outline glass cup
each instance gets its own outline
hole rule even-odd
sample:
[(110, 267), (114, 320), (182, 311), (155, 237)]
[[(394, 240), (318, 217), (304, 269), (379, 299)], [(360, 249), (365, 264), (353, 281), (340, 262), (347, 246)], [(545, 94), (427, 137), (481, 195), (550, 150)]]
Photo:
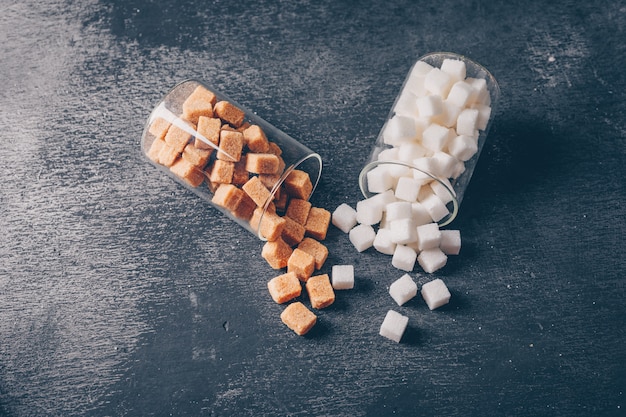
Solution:
[[(188, 80), (180, 83), (170, 90), (152, 111), (146, 123), (141, 139), (141, 146), (144, 156), (158, 169), (199, 196), (232, 220), (262, 240), (267, 240), (263, 225), (284, 209), (288, 198), (309, 199), (318, 184), (322, 169), (321, 156), (222, 93), (200, 81)], [(249, 186), (243, 187), (252, 178), (260, 181), (250, 181)]]
[[(439, 197), (448, 212), (432, 218), (441, 226), (449, 225), (457, 215), (464, 195), (487, 137), (500, 95), (498, 83), (491, 73), (481, 65), (462, 55), (446, 52), (435, 52), (420, 57), (411, 68), (379, 134), (366, 164), (360, 173), (359, 184), (365, 199), (381, 191), (378, 185), (380, 178), (372, 176), (379, 171), (389, 173), (397, 181), (399, 177), (408, 175), (416, 181), (411, 183), (421, 191), (427, 186)], [(428, 196), (429, 192), (423, 191), (416, 201)], [(372, 190), (374, 178), (377, 184), (376, 192)]]

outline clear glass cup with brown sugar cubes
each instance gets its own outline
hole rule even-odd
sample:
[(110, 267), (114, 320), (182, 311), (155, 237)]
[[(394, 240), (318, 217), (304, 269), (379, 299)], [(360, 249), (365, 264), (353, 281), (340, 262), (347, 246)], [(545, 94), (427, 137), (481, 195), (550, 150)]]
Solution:
[(173, 87), (154, 108), (145, 125), (141, 139), (141, 149), (146, 158), (159, 170), (190, 190), (248, 231), (265, 240), (276, 238), (284, 212), (290, 199), (308, 200), (318, 184), (322, 169), (322, 160), (318, 154), (258, 116), (253, 112), (205, 83), (197, 80), (186, 80)]
[(389, 190), (405, 199), (414, 199), (428, 210), (433, 220), (443, 226), (450, 224), (458, 214), (459, 208), (488, 135), (500, 96), (500, 89), (495, 78), (486, 68), (469, 58), (455, 53), (445, 52), (434, 52), (420, 57), (411, 68), (378, 135), (366, 164), (360, 172), (359, 183), (363, 195), (367, 198)]

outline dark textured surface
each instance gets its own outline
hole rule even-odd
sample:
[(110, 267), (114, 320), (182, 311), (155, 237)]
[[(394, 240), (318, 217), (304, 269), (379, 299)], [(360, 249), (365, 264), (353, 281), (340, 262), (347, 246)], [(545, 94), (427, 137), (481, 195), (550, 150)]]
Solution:
[[(0, 18), (0, 140), (0, 416), (206, 416), (313, 415), (363, 416), (572, 415), (619, 416), (626, 408), (625, 246), (626, 64), (626, 3), (618, 1), (566, 2), (443, 1), (437, 2), (260, 2), (125, 0), (2, 0)], [(321, 154), (325, 165), (313, 204), (333, 210), (339, 203), (359, 200), (357, 175), (411, 65), (421, 55), (438, 49), (462, 53), (485, 65), (500, 82), (502, 98), (491, 133), (454, 226), (462, 231), (463, 253), (434, 275), (447, 281), (453, 297), (450, 305), (431, 313), (418, 298), (399, 309), (387, 293), (388, 284), (400, 276), (386, 257), (371, 250), (358, 255), (343, 233), (332, 228), (326, 241), (332, 253), (326, 265), (355, 264), (356, 289), (339, 293), (335, 305), (319, 312), (319, 324), (305, 337), (297, 337), (278, 320), (282, 308), (271, 301), (265, 283), (274, 273), (260, 256), (261, 242), (145, 162), (139, 151), (140, 132), (153, 104), (174, 84), (190, 76), (207, 81)], [(385, 311), (394, 307), (411, 318), (401, 345), (377, 336)]]

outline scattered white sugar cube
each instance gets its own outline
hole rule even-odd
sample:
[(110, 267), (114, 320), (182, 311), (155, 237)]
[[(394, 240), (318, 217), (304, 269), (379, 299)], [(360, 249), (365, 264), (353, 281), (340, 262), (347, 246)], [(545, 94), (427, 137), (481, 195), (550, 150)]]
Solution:
[(448, 153), (458, 159), (458, 160), (465, 161), (469, 160), (477, 151), (477, 140), (471, 136), (465, 135), (458, 135), (450, 140), (448, 143)]
[(441, 240), (441, 232), (438, 227), (437, 223), (430, 223), (422, 225), (416, 227), (418, 249), (421, 251), (428, 249), (439, 247)]
[(445, 147), (450, 136), (450, 129), (444, 126), (434, 123), (433, 123), (424, 130), (422, 137), (422, 145), (426, 148), (432, 151), (441, 151)]
[(354, 265), (334, 265), (331, 272), (332, 280), (332, 286), (335, 290), (339, 290), (350, 289), (354, 288)]
[(404, 274), (403, 276), (395, 281), (391, 284), (389, 289), (389, 293), (396, 303), (401, 306), (413, 298), (417, 295), (418, 289), (417, 285), (414, 281), (409, 274)]
[(452, 103), (459, 107), (463, 108), (467, 105), (475, 91), (471, 85), (464, 81), (458, 81), (453, 84), (447, 97), (447, 101)]
[(367, 187), (370, 193), (381, 193), (392, 188), (395, 184), (395, 180), (392, 176), (389, 170), (383, 165), (379, 165), (369, 171), (366, 175), (367, 181)]
[(335, 226), (343, 232), (347, 233), (357, 224), (356, 217), (356, 210), (347, 204), (342, 202), (335, 210), (332, 214), (331, 220), (333, 225)]
[(437, 195), (433, 193), (428, 196), (422, 200), (420, 202), (425, 209), (427, 210), (433, 221), (438, 222), (448, 215), (449, 211), (445, 205)]
[(442, 100), (446, 98), (452, 84), (454, 80), (451, 75), (445, 72), (440, 69), (435, 67), (430, 71), (426, 74), (424, 82), (425, 89), (432, 94), (441, 96)]
[(412, 219), (411, 218), (407, 219), (402, 219), (396, 220), (389, 222), (389, 229), (391, 232), (391, 238), (392, 242), (399, 244), (405, 244), (416, 241), (416, 227), (413, 223)]
[(386, 228), (379, 228), (376, 234), (373, 244), (374, 248), (379, 252), (388, 255), (393, 255), (397, 244), (392, 241), (392, 233), (390, 229)]
[(423, 157), (431, 152), (418, 143), (404, 143), (398, 147), (399, 151), (398, 160), (408, 163), (411, 163), (414, 159)]
[(418, 226), (429, 223), (433, 221), (429, 213), (423, 205), (419, 202), (411, 203), (412, 215), (412, 219), (415, 226)]
[(395, 197), (398, 199), (411, 202), (415, 202), (421, 186), (421, 183), (411, 177), (400, 177), (396, 185), (395, 193)]
[[(396, 102), (394, 106), (393, 111), (397, 114), (401, 116), (412, 117), (417, 117), (419, 114), (417, 104), (417, 96), (413, 92), (407, 89), (401, 93)], [(423, 79), (422, 82), (422, 89), (424, 89), (423, 84)]]
[(465, 63), (461, 60), (451, 59), (444, 59), (441, 65), (441, 71), (446, 73), (450, 75), (453, 79), (457, 80), (464, 80), (466, 77), (466, 67)]
[(378, 223), (381, 221), (383, 213), (383, 206), (376, 201), (370, 198), (357, 202), (356, 207), (356, 221), (361, 224), (368, 225), (373, 225)]
[(417, 253), (412, 247), (404, 245), (398, 244), (393, 254), (391, 264), (396, 268), (405, 271), (409, 272), (413, 270), (417, 259)]
[(487, 126), (489, 119), (491, 115), (491, 107), (485, 105), (479, 104), (474, 104), (471, 108), (478, 110), (477, 128), (480, 130), (485, 130)]
[(443, 112), (443, 101), (440, 95), (428, 95), (428, 96), (417, 97), (416, 103), (419, 117), (426, 118), (430, 118), (438, 115)]
[(444, 282), (440, 279), (436, 279), (423, 285), (421, 290), (421, 294), (423, 298), (431, 311), (442, 306), (448, 303), (451, 297), (451, 295), (447, 287)]
[(408, 324), (408, 317), (401, 314), (393, 310), (389, 310), (386, 315), (380, 328), (379, 333), (380, 335), (398, 343), (399, 343), (405, 331)]
[(457, 121), (458, 116), (461, 112), (462, 108), (453, 103), (446, 99), (443, 103), (443, 109), (442, 113), (430, 119), (432, 122), (437, 123), (446, 127), (451, 128), (455, 126)]
[(457, 159), (447, 153), (441, 151), (437, 151), (431, 156), (434, 168), (434, 174), (439, 177), (444, 178), (451, 178), (454, 171), (456, 167)]
[(401, 144), (402, 142), (414, 140), (417, 135), (414, 118), (403, 116), (395, 114), (386, 124), (383, 134), (383, 143), (394, 146)]
[(458, 135), (468, 135), (473, 136), (478, 127), (478, 120), (479, 110), (471, 108), (467, 108), (462, 110), (457, 119), (456, 131)]
[(417, 259), (419, 264), (426, 273), (432, 273), (440, 269), (447, 264), (447, 256), (438, 248), (433, 248), (421, 251)]
[(392, 221), (400, 219), (410, 219), (412, 216), (412, 203), (405, 201), (397, 201), (386, 205), (385, 211), (386, 213), (386, 221)]
[(446, 255), (457, 255), (460, 253), (461, 243), (461, 236), (459, 230), (441, 230), (441, 239), (439, 247)]
[(435, 195), (437, 195), (444, 204), (447, 204), (452, 201), (454, 196), (456, 195), (454, 190), (451, 184), (448, 179), (444, 178), (439, 181), (434, 180), (429, 183), (429, 187), (431, 188)]
[(360, 224), (351, 229), (349, 233), (349, 239), (358, 252), (362, 252), (372, 246), (376, 235), (376, 233), (372, 226), (368, 225)]

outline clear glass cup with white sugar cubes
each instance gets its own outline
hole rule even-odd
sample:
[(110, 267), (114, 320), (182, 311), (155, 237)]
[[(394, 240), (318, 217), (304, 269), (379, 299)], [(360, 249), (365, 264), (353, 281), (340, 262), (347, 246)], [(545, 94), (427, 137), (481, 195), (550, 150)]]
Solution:
[(383, 193), (392, 193), (400, 200), (418, 203), (440, 227), (450, 224), (458, 214), (459, 208), (486, 140), (499, 99), (500, 91), (497, 81), (487, 69), (469, 58), (451, 52), (434, 52), (420, 57), (411, 68), (377, 138), (367, 162), (359, 175), (359, 184), (363, 195), (367, 198)]

